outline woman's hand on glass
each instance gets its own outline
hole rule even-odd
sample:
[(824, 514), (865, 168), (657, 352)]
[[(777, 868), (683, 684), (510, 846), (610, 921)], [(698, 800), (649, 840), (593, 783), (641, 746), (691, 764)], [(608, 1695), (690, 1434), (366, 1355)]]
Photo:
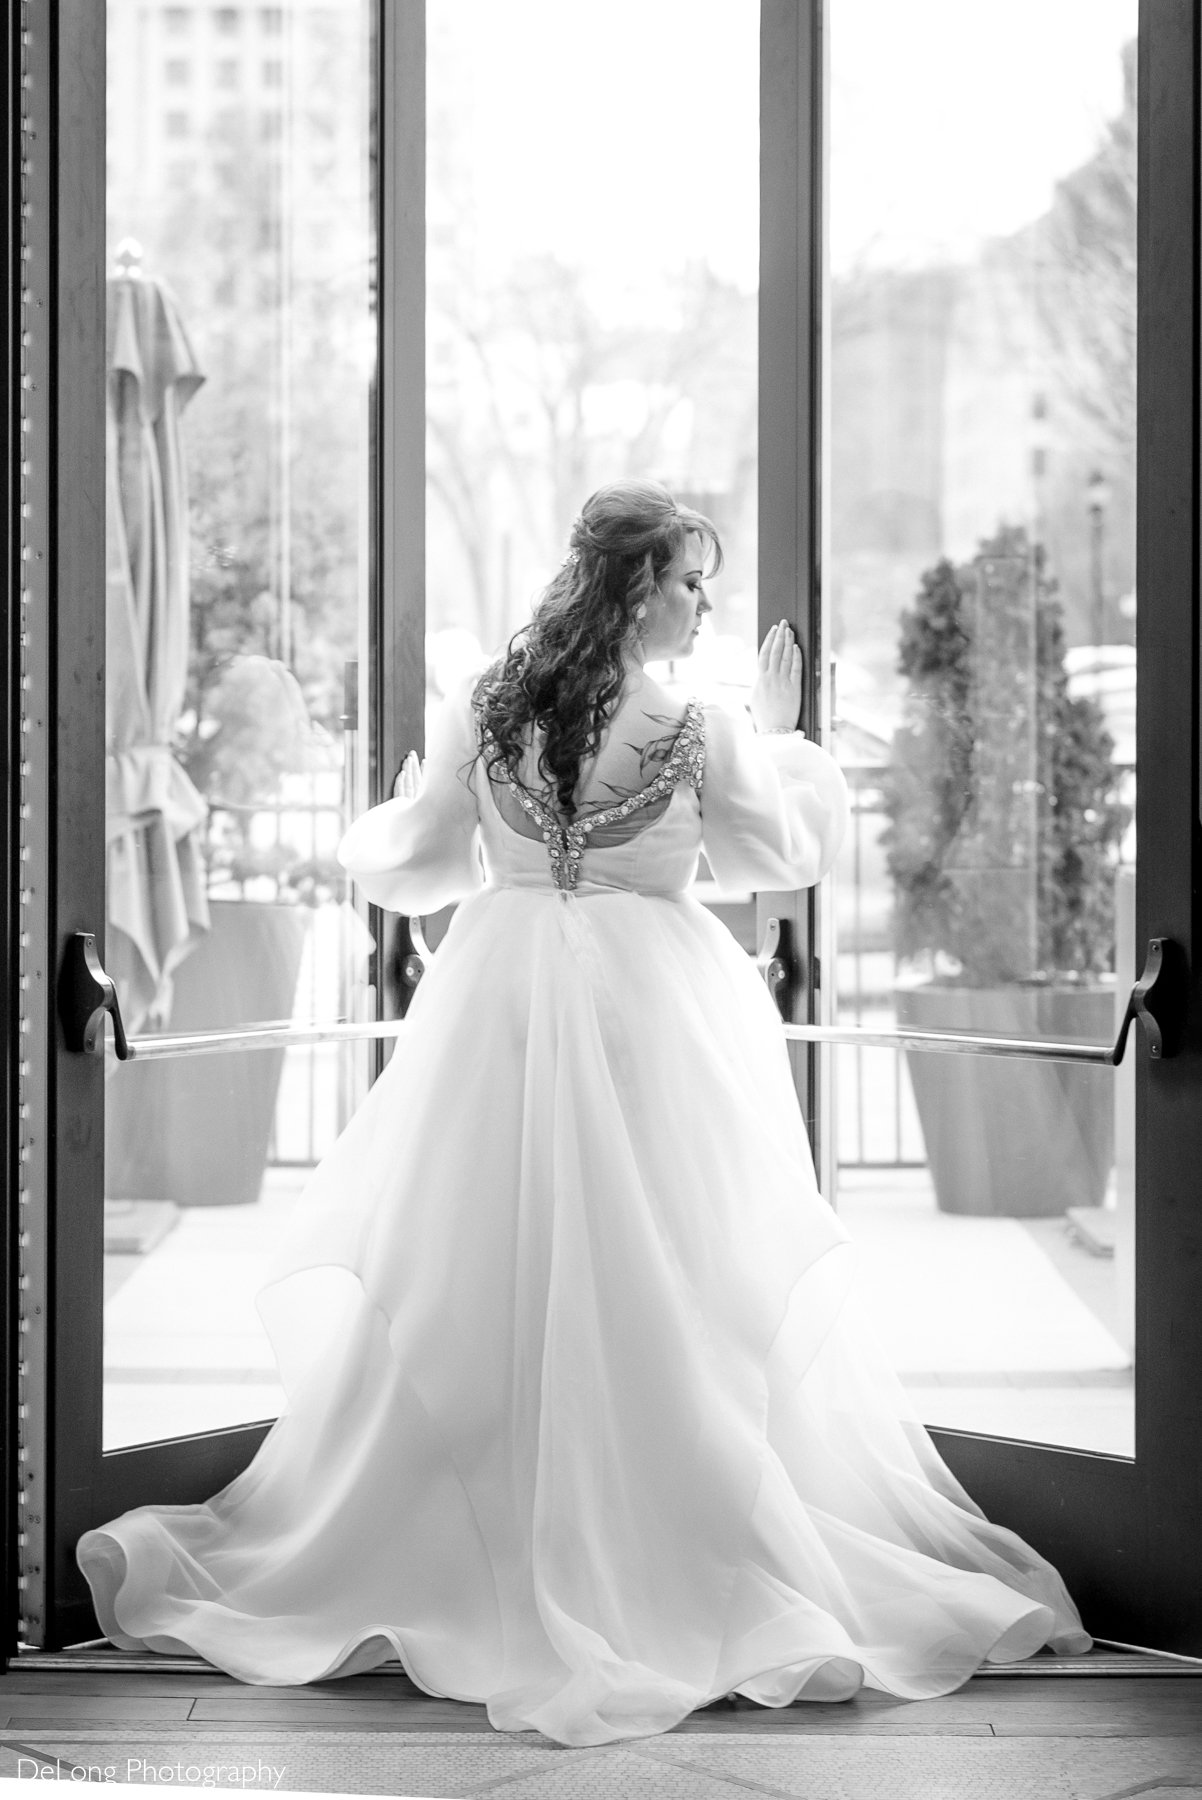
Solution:
[(424, 770), (424, 765), (416, 751), (411, 751), (404, 760), (393, 785), (393, 798), (415, 799), (420, 792)]
[(785, 620), (769, 629), (759, 652), (757, 676), (750, 696), (750, 710), (757, 732), (785, 732), (797, 729), (801, 707), (803, 671), (803, 654), (792, 629)]

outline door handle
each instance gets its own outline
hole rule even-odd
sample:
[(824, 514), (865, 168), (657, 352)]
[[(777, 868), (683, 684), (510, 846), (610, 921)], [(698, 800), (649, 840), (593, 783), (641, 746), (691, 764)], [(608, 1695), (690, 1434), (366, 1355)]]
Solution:
[(410, 943), (412, 947), (404, 959), (402, 972), (405, 980), (411, 991), (416, 988), (433, 954), (425, 935), (423, 917), (411, 914), (406, 920)]
[(771, 917), (766, 922), (764, 937), (754, 964), (766, 983), (770, 995), (783, 1017), (787, 1018), (791, 1009), (791, 1002), (797, 983), (797, 961), (793, 944), (791, 920)]
[(119, 1060), (129, 1060), (130, 1053), (115, 985), (100, 963), (93, 933), (75, 932), (68, 939), (58, 983), (57, 996), (58, 1011), (68, 1049), (76, 1053), (102, 1055), (104, 1042), (103, 1022), (106, 1011), (112, 1018), (116, 1053)]
[(1150, 1057), (1158, 1061), (1176, 1056), (1181, 1048), (1189, 1000), (1189, 974), (1188, 959), (1182, 946), (1170, 938), (1153, 938), (1149, 942), (1144, 970), (1132, 990), (1112, 1054), (1113, 1064), (1121, 1063), (1131, 1022), (1137, 1018), (1147, 1037)]

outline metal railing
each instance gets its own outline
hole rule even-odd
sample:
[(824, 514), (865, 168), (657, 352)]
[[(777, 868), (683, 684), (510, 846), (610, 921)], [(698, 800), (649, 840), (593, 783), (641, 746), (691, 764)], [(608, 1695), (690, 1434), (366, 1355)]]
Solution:
[[(246, 905), (248, 882), (271, 883), (276, 902), (286, 901), (293, 868), (315, 868), (329, 854), (331, 844), (345, 831), (350, 811), (344, 770), (341, 797), (316, 798), (316, 777), (308, 777), (309, 796), (246, 803), (219, 796), (210, 801), (205, 823), (204, 846), (210, 899), (228, 898), (231, 888)], [(278, 1038), (268, 1035), (257, 1040), (264, 1046), (284, 1047), (292, 1052), (282, 1076), (267, 1149), (268, 1167), (313, 1167), (329, 1145), (319, 1125), (319, 1090), (323, 1079), (318, 1045), (335, 1040), (322, 1037)], [(334, 971), (320, 956), (312, 933), (301, 969), (300, 1016), (315, 1019), (330, 1002), (322, 990), (330, 986), (330, 975), (341, 990), (345, 970), (341, 965)], [(275, 865), (256, 872), (239, 865), (239, 852), (275, 852)], [(221, 830), (222, 817), (237, 825), (233, 835)], [(345, 1124), (346, 1110), (338, 1105), (338, 1124)], [(272, 1034), (289, 1022), (262, 1028)], [(321, 832), (321, 822), (332, 822), (332, 831)], [(212, 1053), (205, 1046), (189, 1053)], [(304, 1095), (304, 1104), (296, 1104), (298, 1091)], [(284, 853), (291, 853), (295, 860), (284, 862)], [(322, 907), (313, 905), (314, 920)], [(339, 1006), (347, 998), (340, 990)]]
[[(899, 971), (888, 928), (866, 916), (865, 899), (869, 891), (865, 876), (866, 850), (874, 821), (877, 835), (887, 819), (880, 786), (883, 769), (868, 766), (845, 768), (851, 800), (849, 839), (839, 861), (845, 871), (850, 860), (850, 877), (835, 888), (840, 907), (836, 980), (840, 1021), (863, 1029), (866, 1012), (892, 1007), (892, 985)], [(891, 1040), (881, 1044), (857, 1037), (854, 1044), (842, 1041), (834, 1063), (838, 1105), (837, 1156), (840, 1168), (925, 1168), (925, 1151), (904, 1057), (894, 1053), (887, 1068), (866, 1064), (865, 1050), (902, 1048)], [(876, 992), (870, 970), (872, 958), (888, 962), (889, 987)], [(915, 1153), (909, 1150), (906, 1139), (911, 1138)], [(869, 1137), (876, 1141), (870, 1154)]]

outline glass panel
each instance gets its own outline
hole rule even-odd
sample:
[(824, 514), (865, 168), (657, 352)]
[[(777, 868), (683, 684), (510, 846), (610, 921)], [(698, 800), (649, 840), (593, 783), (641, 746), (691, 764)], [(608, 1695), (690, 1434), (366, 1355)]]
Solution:
[(620, 475), (651, 476), (716, 521), (727, 565), (710, 590), (715, 609), (688, 664), (672, 672), (689, 693), (728, 692), (737, 701), (751, 683), (756, 624), (758, 172), (758, 0), (612, 0), (600, 30), (595, 12), (555, 0), (430, 0), (428, 8), (428, 649), (431, 698), (504, 645), (565, 553), (570, 524), (589, 492)]
[[(333, 850), (365, 792), (366, 734), (356, 730), (367, 667), (370, 388), (374, 353), (369, 0), (328, 7), (147, 7), (138, 0), (110, 0), (108, 15), (107, 961), (130, 1035), (226, 1028), (258, 1021), (373, 1017), (366, 926), (346, 892)], [(106, 1111), (106, 1447), (262, 1417), (276, 1405), (251, 1297), (265, 1248), (303, 1170), (326, 1148), (367, 1083), (369, 1050), (355, 1046), (164, 1062), (110, 1070)]]
[[(565, 553), (571, 522), (592, 490), (620, 476), (651, 476), (716, 522), (726, 567), (707, 589), (714, 607), (687, 662), (655, 667), (656, 677), (680, 693), (744, 704), (754, 673), (757, 620), (757, 354), (759, 173), (759, 0), (612, 0), (600, 31), (595, 11), (550, 0), (428, 0), (427, 469), (427, 691), (430, 710), (460, 676), (486, 663), (530, 615), (531, 606)], [(721, 895), (704, 868), (697, 890), (752, 950), (756, 910), (750, 895)]]
[[(1111, 1039), (1134, 974), (1136, 0), (1019, 0), (1000, 34), (993, 13), (947, 0), (831, 0), (829, 601), (836, 670), (837, 749), (855, 795), (853, 826), (836, 875), (839, 1019), (1100, 1042)], [(929, 1423), (1132, 1455), (1134, 1438), (1132, 1073), (846, 1049), (836, 1053), (840, 1206), (860, 1241), (893, 1352)]]

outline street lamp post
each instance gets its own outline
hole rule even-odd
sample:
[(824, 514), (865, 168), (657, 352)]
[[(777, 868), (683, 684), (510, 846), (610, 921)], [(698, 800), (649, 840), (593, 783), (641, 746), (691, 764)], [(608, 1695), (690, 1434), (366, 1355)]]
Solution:
[(1087, 502), (1090, 524), (1090, 549), (1092, 624), (1092, 637), (1094, 645), (1100, 647), (1105, 640), (1105, 618), (1103, 561), (1105, 517), (1110, 497), (1109, 485), (1103, 473), (1097, 468), (1090, 473), (1087, 484)]

